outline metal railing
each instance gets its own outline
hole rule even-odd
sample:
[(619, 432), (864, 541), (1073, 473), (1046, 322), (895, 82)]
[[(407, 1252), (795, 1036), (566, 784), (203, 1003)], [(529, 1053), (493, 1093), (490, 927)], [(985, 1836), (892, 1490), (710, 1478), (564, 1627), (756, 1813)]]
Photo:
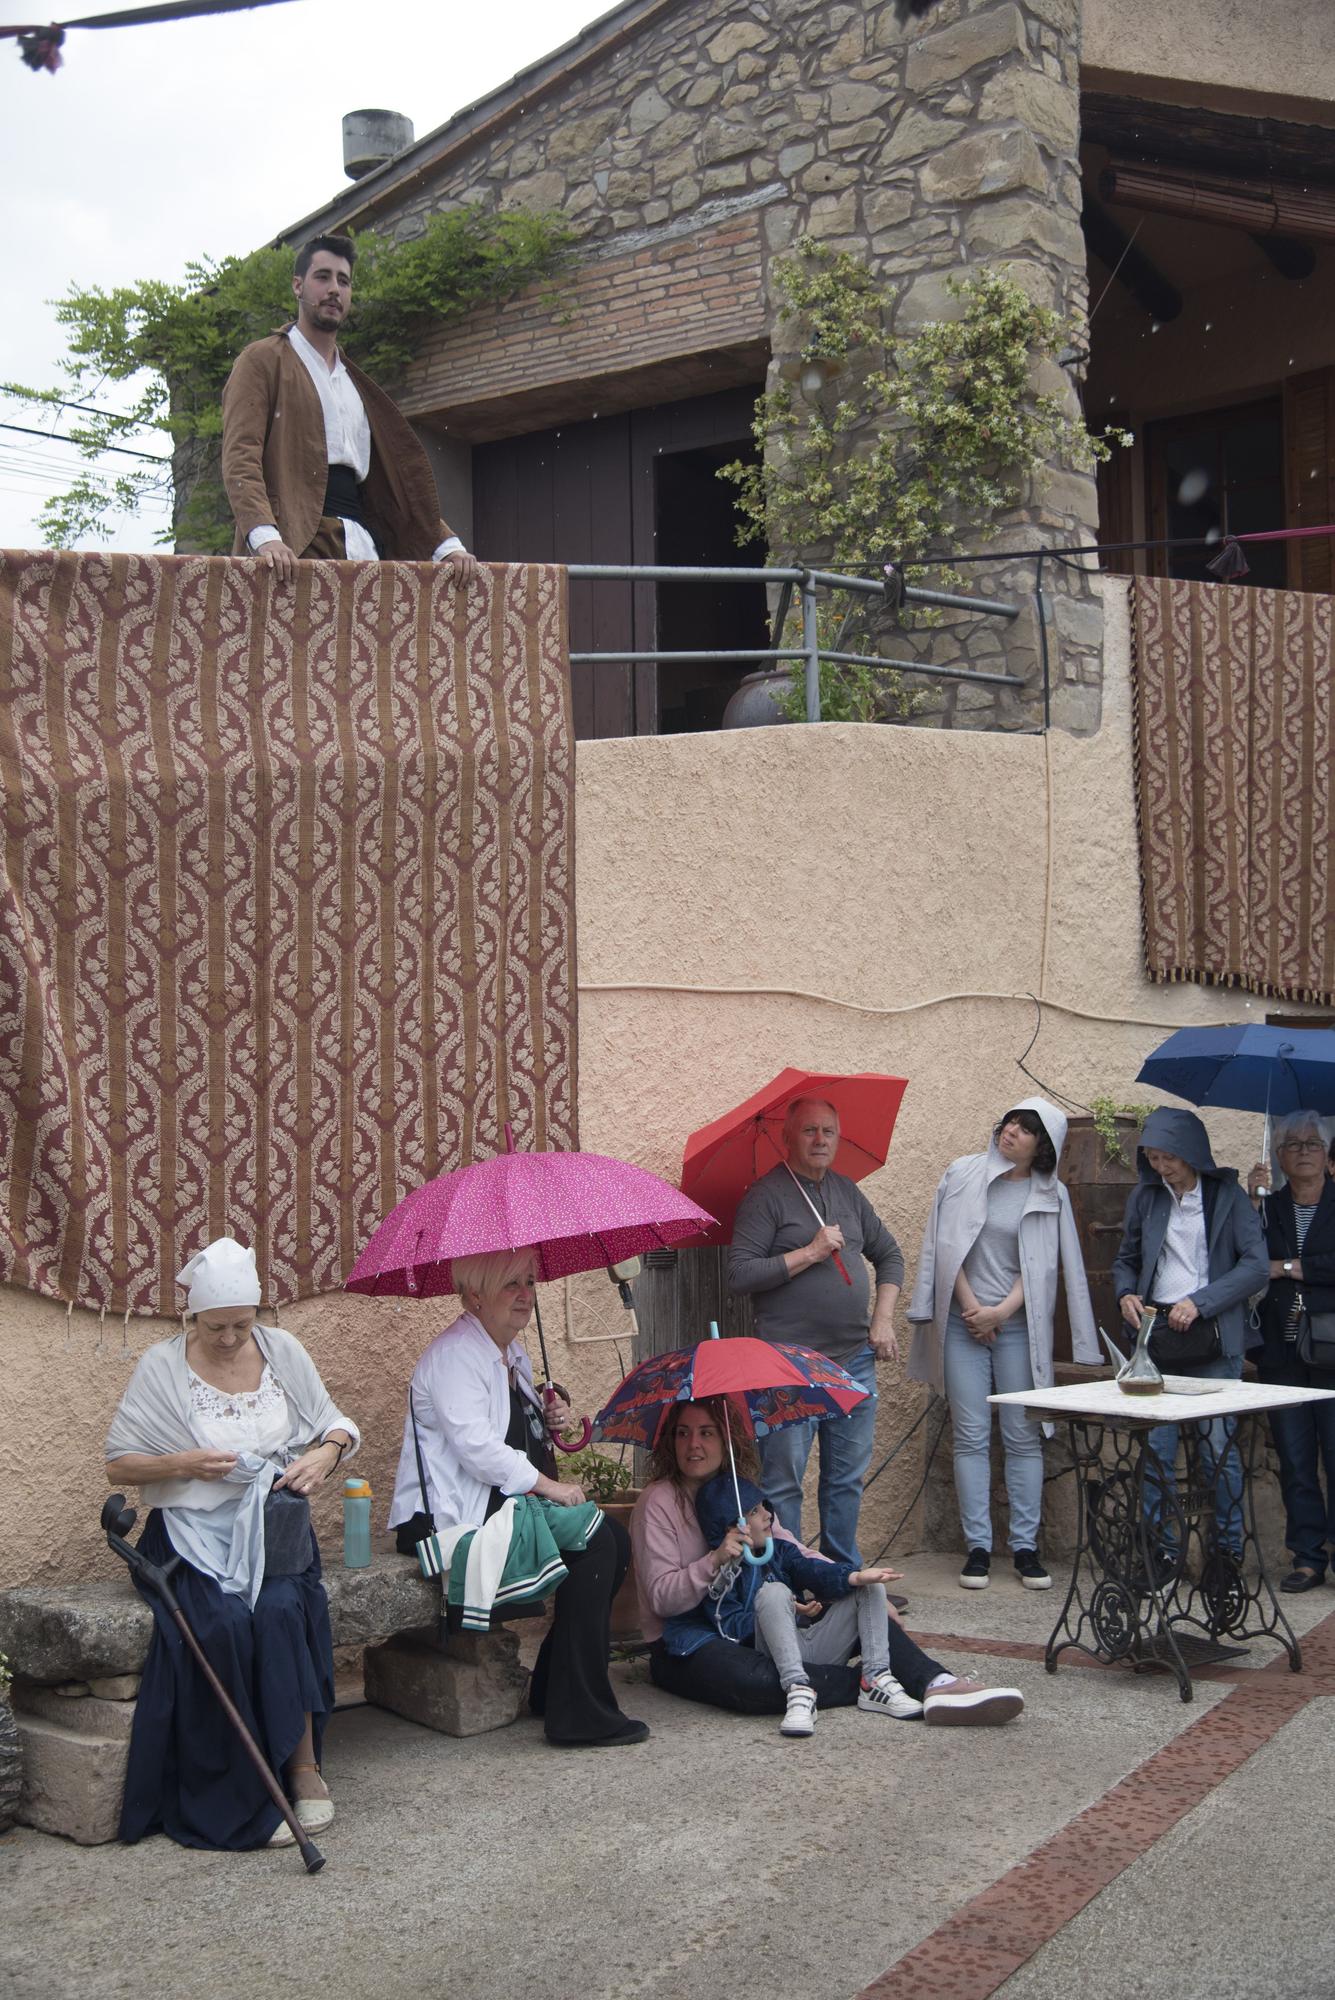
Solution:
[[(766, 648), (579, 652), (570, 654), (571, 666), (602, 663), (705, 662), (758, 662), (800, 659), (805, 662), (806, 720), (821, 721), (820, 666), (823, 660), (836, 665), (858, 665), (881, 671), (910, 672), (939, 679), (1022, 689), (1026, 683), (1018, 676), (822, 648), (817, 633), (818, 591), (844, 591), (884, 597), (884, 584), (873, 579), (802, 568), (693, 567), (689, 566), (570, 564), (567, 573), (572, 580), (654, 583), (758, 583), (780, 586), (772, 634), (777, 638), (788, 616), (794, 590), (800, 594), (802, 637), (799, 645)], [(1008, 601), (907, 586), (901, 602), (1015, 620), (1021, 607)]]

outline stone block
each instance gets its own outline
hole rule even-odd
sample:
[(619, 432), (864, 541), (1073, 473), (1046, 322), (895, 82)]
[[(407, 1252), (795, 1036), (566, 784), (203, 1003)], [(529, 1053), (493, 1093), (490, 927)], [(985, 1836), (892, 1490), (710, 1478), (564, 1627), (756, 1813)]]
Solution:
[(799, 143), (786, 146), (779, 151), (777, 162), (779, 173), (789, 179), (812, 162), (815, 156), (815, 146), (809, 143)]
[(927, 160), (922, 172), (922, 192), (928, 200), (956, 202), (1005, 193), (1024, 187), (1044, 192), (1048, 185), (1047, 174), (1035, 142), (1027, 132), (1016, 129), (1000, 134), (974, 134), (957, 141)]
[(699, 157), (703, 163), (717, 163), (745, 156), (755, 150), (758, 136), (752, 127), (721, 118), (708, 120), (701, 132), (699, 142)]
[(843, 81), (833, 85), (829, 92), (828, 115), (829, 122), (834, 125), (843, 125), (884, 112), (887, 100), (887, 92), (871, 84)]
[(1072, 265), (1082, 264), (1087, 252), (1078, 220), (1055, 209), (1049, 199), (1017, 197), (988, 203), (964, 216), (964, 238), (970, 248), (984, 253), (1007, 252), (1031, 244)]
[(981, 122), (1018, 125), (1063, 150), (1073, 150), (1079, 138), (1078, 93), (1046, 76), (1018, 65), (1010, 65), (988, 80), (981, 96), (978, 115)]
[(521, 206), (535, 210), (553, 210), (561, 207), (566, 191), (566, 176), (557, 171), (548, 169), (509, 181), (505, 189), (504, 198), (506, 206)]
[(821, 196), (812, 202), (807, 223), (807, 233), (813, 237), (821, 239), (850, 235), (857, 227), (857, 207), (855, 190), (851, 188), (842, 194)]
[(895, 329), (898, 334), (913, 333), (929, 322), (957, 320), (962, 317), (965, 306), (959, 296), (948, 289), (947, 276), (963, 277), (962, 270), (954, 273), (932, 272), (915, 279), (901, 298), (895, 314)]
[(128, 1756), (128, 1739), (90, 1734), (16, 1710), (15, 1716), (23, 1761), (23, 1785), (17, 1816), (20, 1822), (43, 1832), (59, 1834), (85, 1845), (102, 1844), (116, 1839)]
[(714, 100), (722, 86), (716, 77), (709, 76), (697, 78), (685, 94), (684, 103), (692, 109), (700, 108)]
[(895, 187), (881, 187), (866, 193), (863, 204), (865, 224), (871, 234), (906, 221), (912, 209), (912, 196), (907, 190)]
[(705, 45), (707, 54), (715, 64), (724, 64), (730, 62), (744, 50), (759, 47), (766, 39), (766, 31), (754, 23), (736, 22), (725, 26)]
[(366, 1701), (396, 1713), (420, 1725), (456, 1737), (472, 1736), (508, 1725), (521, 1715), (527, 1693), (528, 1673), (520, 1663), (518, 1637), (513, 1631), (452, 1635), (444, 1648), (436, 1642), (433, 1628), (400, 1634), (384, 1645), (368, 1648), (363, 1658)]
[(133, 1702), (137, 1697), (142, 1677), (138, 1675), (121, 1675), (94, 1679), (89, 1684), (89, 1695), (107, 1703), (120, 1703)]
[(593, 113), (583, 118), (556, 125), (548, 141), (548, 159), (555, 163), (578, 163), (588, 159), (617, 126), (622, 116), (618, 109)]
[(16, 1682), (12, 1691), (15, 1713), (74, 1730), (80, 1734), (127, 1742), (130, 1738), (136, 1705), (134, 1700), (102, 1699), (88, 1695), (76, 1703), (64, 1699), (59, 1691), (34, 1683)]
[(50, 1684), (84, 1678), (141, 1672), (153, 1627), (152, 1615), (126, 1577), (64, 1586), (23, 1586), (0, 1592), (0, 1652), (7, 1654), (14, 1674)]
[(853, 125), (832, 128), (828, 136), (828, 145), (833, 152), (845, 152), (855, 148), (869, 146), (878, 141), (884, 128), (881, 118), (870, 118)]
[(1017, 6), (1008, 5), (969, 15), (916, 41), (908, 51), (905, 67), (906, 85), (911, 92), (924, 92), (958, 78), (982, 64), (998, 62), (1009, 55), (1027, 52), (1025, 23)]
[(651, 86), (638, 94), (632, 101), (627, 118), (629, 130), (637, 136), (641, 136), (655, 127), (670, 115), (670, 106), (655, 87)]
[(933, 117), (914, 107), (907, 107), (899, 116), (881, 149), (879, 159), (884, 167), (936, 152), (959, 138), (961, 129), (957, 122), (949, 118)]
[(1079, 26), (1079, 0), (1025, 0), (1029, 13), (1058, 33), (1064, 35), (1074, 34)]
[(15, 1717), (8, 1702), (0, 1698), (0, 1833), (14, 1823), (19, 1808), (22, 1784), (22, 1755)]
[(805, 193), (820, 194), (839, 192), (851, 186), (861, 178), (856, 169), (835, 164), (829, 161), (818, 161), (802, 176), (801, 185)]

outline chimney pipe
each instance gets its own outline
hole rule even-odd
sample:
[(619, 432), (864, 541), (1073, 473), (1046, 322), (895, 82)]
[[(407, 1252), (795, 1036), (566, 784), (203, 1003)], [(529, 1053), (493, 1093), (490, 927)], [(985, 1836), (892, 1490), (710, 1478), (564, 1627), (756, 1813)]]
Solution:
[(358, 180), (412, 144), (414, 137), (413, 121), (402, 115), (385, 109), (360, 109), (344, 115), (342, 121), (344, 171), (351, 180)]

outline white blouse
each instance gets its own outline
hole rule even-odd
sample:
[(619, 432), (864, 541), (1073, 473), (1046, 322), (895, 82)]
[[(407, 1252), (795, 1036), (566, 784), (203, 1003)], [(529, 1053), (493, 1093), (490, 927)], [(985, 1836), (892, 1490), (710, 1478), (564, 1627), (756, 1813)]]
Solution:
[(201, 1445), (232, 1453), (250, 1452), (262, 1457), (282, 1456), (291, 1425), (286, 1397), (267, 1359), (258, 1388), (250, 1392), (223, 1391), (203, 1380), (192, 1368), (188, 1370), (191, 1426)]

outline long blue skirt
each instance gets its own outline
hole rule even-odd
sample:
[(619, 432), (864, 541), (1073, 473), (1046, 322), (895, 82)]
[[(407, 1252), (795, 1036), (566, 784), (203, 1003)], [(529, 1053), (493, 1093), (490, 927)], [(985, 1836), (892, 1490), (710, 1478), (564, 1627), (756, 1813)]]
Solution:
[[(154, 1614), (155, 1626), (135, 1712), (120, 1828), (125, 1843), (162, 1831), (183, 1846), (247, 1850), (265, 1844), (281, 1822), (278, 1811), (171, 1615), (150, 1592), (142, 1591)], [(312, 1717), (315, 1757), (319, 1759), (325, 1722), (334, 1705), (332, 1641), (318, 1549), (312, 1535), (313, 1561), (301, 1574), (264, 1580), (253, 1612), (242, 1598), (224, 1593), (213, 1579), (183, 1561), (171, 1580), (177, 1602), (211, 1664), (278, 1778), (301, 1740), (307, 1713)], [(164, 1563), (174, 1553), (160, 1514), (150, 1512), (138, 1544), (154, 1563)]]

